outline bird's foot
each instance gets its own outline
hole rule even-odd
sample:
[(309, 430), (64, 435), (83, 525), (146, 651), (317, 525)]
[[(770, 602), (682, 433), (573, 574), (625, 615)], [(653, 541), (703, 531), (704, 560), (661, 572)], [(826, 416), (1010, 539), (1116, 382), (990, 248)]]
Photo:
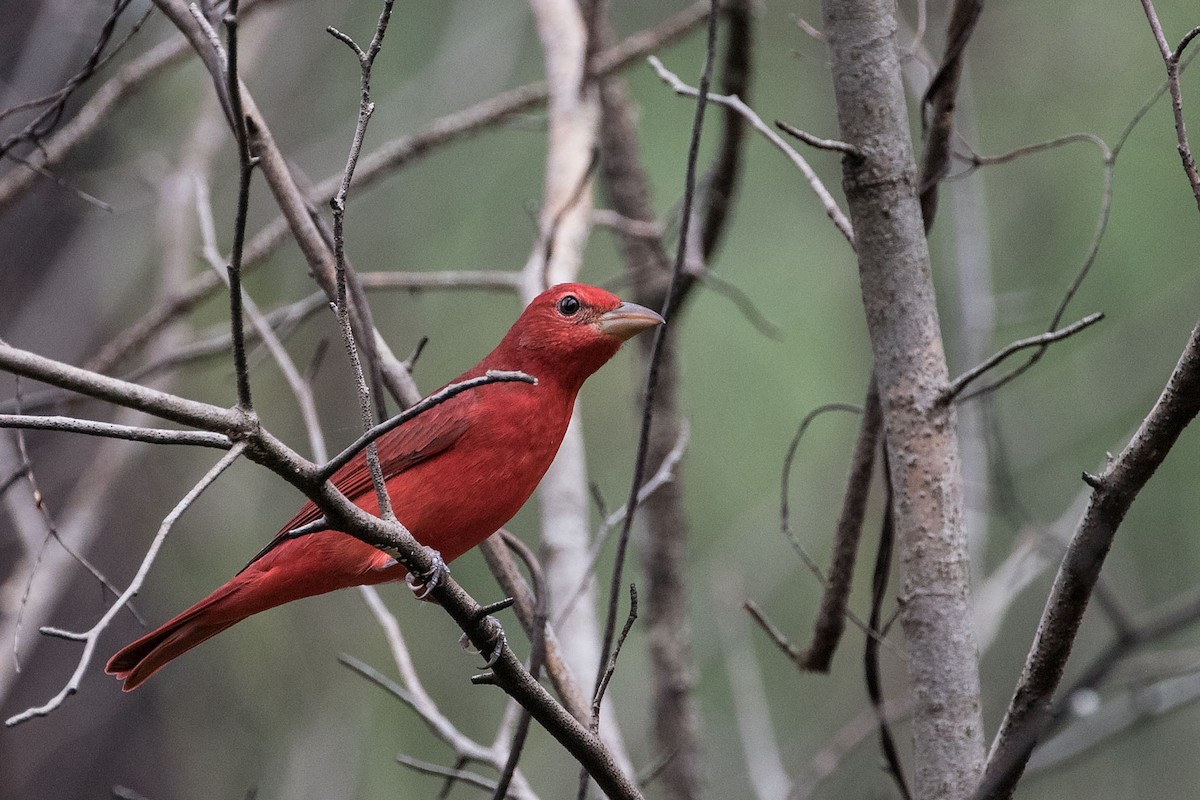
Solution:
[(418, 574), (410, 572), (405, 576), (405, 582), (419, 600), (427, 599), (440, 583), (449, 576), (450, 570), (439, 552), (432, 548), (426, 548), (432, 559), (432, 566), (428, 571)]
[[(488, 616), (486, 619), (491, 629), (489, 633), (490, 644), (483, 669), (491, 669), (498, 663), (507, 645), (506, 635), (501, 624), (493, 617)], [(465, 632), (460, 638), (460, 644), (464, 650), (468, 650), (473, 646), (468, 636)], [(479, 654), (484, 655), (482, 649)]]
[[(492, 669), (502, 656), (507, 643), (506, 636), (500, 622), (490, 614), (511, 607), (515, 602), (514, 598), (509, 597), (495, 603), (479, 608), (475, 618), (482, 620), (488, 629), (489, 646), (487, 650), (486, 661), (482, 669)], [(460, 638), (460, 645), (465, 649), (469, 649), (472, 643), (465, 632)], [(482, 648), (479, 653), (484, 654)]]

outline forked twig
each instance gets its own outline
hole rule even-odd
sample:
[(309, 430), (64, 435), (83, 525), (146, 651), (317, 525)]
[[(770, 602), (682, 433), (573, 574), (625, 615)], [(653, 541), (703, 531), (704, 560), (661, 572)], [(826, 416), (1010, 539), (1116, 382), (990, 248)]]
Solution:
[(101, 633), (105, 630), (110, 622), (139, 590), (174, 524), (192, 504), (220, 475), (228, 467), (241, 456), (248, 446), (246, 442), (239, 442), (230, 449), (180, 501), (164, 520), (128, 587), (92, 627), (86, 631), (76, 633), (46, 626), (41, 629), (44, 634), (84, 643), (84, 648), (73, 674), (63, 688), (53, 697), (42, 705), (30, 708), (7, 719), (4, 725), (11, 727), (34, 718), (47, 715), (77, 691), (83, 676), (89, 666)]

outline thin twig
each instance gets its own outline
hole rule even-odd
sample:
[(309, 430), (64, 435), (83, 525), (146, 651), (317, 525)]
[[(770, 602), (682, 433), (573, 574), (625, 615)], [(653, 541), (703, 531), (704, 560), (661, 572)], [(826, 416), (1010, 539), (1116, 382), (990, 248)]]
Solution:
[[(267, 347), (289, 386), (297, 402), (309, 441), (313, 459), (321, 462), (328, 458), (311, 386), (303, 377), (271, 326), (247, 292), (242, 288), (242, 309), (250, 319), (253, 330)], [(226, 270), (217, 247), (207, 182), (197, 177), (195, 184), (197, 212), (199, 216), (203, 251), (212, 269), (228, 283), (231, 293), (233, 269)], [(235, 363), (238, 359), (237, 335), (242, 331), (232, 330), (229, 338), (234, 343)], [(245, 334), (242, 332), (242, 367), (245, 368)]]
[(924, 148), (919, 169), (918, 190), (920, 194), (922, 216), (926, 232), (931, 229), (937, 209), (939, 183), (949, 173), (952, 153), (951, 141), (954, 130), (954, 119), (964, 59), (964, 51), (976, 27), (984, 5), (983, 0), (955, 0), (948, 18), (945, 50), (942, 60), (930, 81), (922, 100), (922, 115)]
[[(340, 188), (330, 203), (334, 221), (334, 255), (336, 263), (336, 297), (332, 305), (340, 323), (344, 342), (357, 383), (363, 430), (369, 432), (374, 426), (375, 415), (372, 408), (371, 393), (365, 378), (354, 334), (347, 295), (348, 266), (345, 254), (344, 221), (347, 197), (369, 121), (375, 109), (370, 93), (371, 70), (382, 43), (390, 18), (393, 0), (384, 0), (374, 35), (367, 51), (363, 51), (350, 37), (330, 27), (328, 32), (349, 45), (358, 58), (361, 76), (359, 113)], [(374, 439), (369, 439), (366, 445), (365, 456), (381, 516), (389, 521), (395, 518), (387, 490)], [(382, 411), (382, 398), (378, 398), (377, 410)], [(374, 372), (375, 364), (368, 365)]]
[[(714, 103), (734, 109), (740, 113), (799, 169), (825, 209), (826, 213), (849, 243), (853, 246), (854, 238), (852, 226), (848, 218), (806, 159), (787, 143), (748, 106), (735, 96), (712, 95), (705, 98)], [(677, 75), (666, 68), (659, 59), (650, 55), (648, 62), (662, 80), (666, 83), (679, 95), (698, 98), (698, 90), (684, 83)]]
[[(531, 637), (532, 649), (529, 661), (529, 673), (538, 680), (546, 659), (548, 602), (545, 577), (539, 561), (531, 549), (517, 537), (509, 532), (501, 530), (501, 536), (506, 546), (524, 562), (530, 575), (534, 597), (533, 633)], [(508, 749), (508, 754), (493, 796), (494, 800), (501, 800), (506, 794), (516, 772), (530, 728), (531, 716), (527, 709), (520, 708)]]
[[(32, 707), (7, 719), (4, 725), (11, 727), (36, 717), (45, 716), (61, 705), (66, 699), (77, 691), (83, 676), (88, 668), (99, 638), (110, 622), (139, 590), (173, 525), (192, 504), (217, 478), (229, 466), (240, 457), (247, 447), (247, 442), (239, 442), (232, 447), (184, 497), (165, 518), (130, 584), (96, 623), (84, 633), (72, 634), (72, 638), (84, 642), (84, 648), (74, 672), (64, 687), (53, 697), (41, 706)], [(56, 634), (61, 635), (60, 631), (52, 629)]]
[[(611, 513), (603, 514), (588, 555), (587, 567), (584, 571), (586, 578), (562, 604), (554, 621), (555, 626), (562, 626), (589, 585), (594, 579), (601, 552), (612, 531), (625, 520), (628, 509), (627, 505), (623, 505)], [(675, 471), (686, 450), (690, 434), (690, 427), (685, 420), (681, 426), (675, 444), (663, 459), (657, 471), (643, 485), (639, 493), (638, 504), (643, 503), (660, 487), (675, 479)]]
[(839, 152), (855, 158), (863, 158), (862, 151), (857, 147), (848, 143), (832, 139), (825, 139), (814, 135), (781, 120), (776, 120), (775, 125), (782, 131), (815, 148)]
[(237, 146), (239, 169), (239, 185), (231, 255), (227, 270), (229, 293), (231, 333), (238, 400), (238, 408), (250, 414), (253, 410), (245, 348), (242, 281), (242, 261), (249, 204), (250, 181), (256, 161), (251, 155), (249, 142), (248, 121), (243, 109), (241, 83), (238, 72), (238, 0), (230, 0), (229, 8), (223, 19), (227, 34), (227, 84), (232, 107), (234, 133)]
[(1096, 312), (1064, 328), (1019, 340), (1013, 342), (984, 361), (951, 381), (939, 399), (943, 403), (949, 403), (956, 397), (973, 381), (1000, 364), (1010, 356), (1022, 350), (1034, 347), (1044, 347), (1050, 344), (1067, 338), (1102, 320), (1105, 315), (1101, 312)]
[[(548, 86), (542, 81), (513, 89), (465, 109), (433, 120), (419, 133), (394, 139), (361, 157), (352, 186), (361, 191), (440, 148), (507, 121), (519, 113), (547, 102)], [(86, 364), (89, 369), (104, 373), (139, 348), (167, 324), (196, 307), (222, 284), (205, 272), (161, 302), (110, 341)], [(632, 35), (596, 56), (591, 72), (598, 77), (609, 75), (684, 36), (708, 17), (709, 0), (702, 0), (653, 27)], [(267, 225), (247, 243), (243, 267), (245, 271), (264, 262), (293, 232), (287, 216), (282, 216)], [(96, 112), (99, 118), (134, 86), (181, 58), (185, 50), (164, 52), (126, 77), (126, 82), (114, 88), (114, 99)], [(305, 199), (312, 203), (327, 202), (339, 188), (343, 176), (341, 172), (322, 181), (306, 192)], [(474, 283), (470, 275), (462, 274), (444, 284), (437, 278), (430, 279), (429, 287), (464, 287)], [(99, 119), (65, 143), (60, 159), (98, 125)], [(5, 207), (7, 176), (0, 180), (0, 211)], [(491, 272), (479, 282), (485, 287), (495, 286)], [(402, 280), (420, 281), (416, 276)], [(244, 12), (252, 7), (248, 0)]]
[(862, 530), (876, 455), (882, 435), (882, 410), (873, 371), (853, 452), (851, 468), (841, 510), (835, 529), (834, 545), (824, 592), (811, 643), (806, 653), (802, 669), (827, 673), (844, 629), (855, 562)]
[[(608, 687), (615, 672), (621, 650), (637, 618), (638, 612), (638, 602), (636, 585), (631, 583), (629, 587), (630, 607), (626, 620), (612, 650), (608, 663), (598, 679), (592, 703), (591, 728), (593, 732), (598, 731), (600, 720), (601, 706)], [(578, 800), (584, 800), (589, 783), (587, 772), (581, 774), (577, 796)]]
[(816, 419), (824, 414), (837, 411), (860, 414), (864, 411), (861, 407), (844, 403), (830, 403), (818, 407), (806, 414), (800, 424), (787, 449), (781, 474), (780, 531), (796, 551), (801, 559), (809, 569), (823, 584), (827, 582), (822, 570), (799, 540), (791, 526), (790, 515), (790, 472), (800, 444), (808, 428)]
[[(516, 561), (505, 542), (508, 538), (506, 529), (502, 529), (479, 545), (489, 568), (505, 595), (514, 598), (514, 611), (531, 642), (537, 635), (536, 600), (532, 589), (521, 574)], [(590, 722), (590, 704), (565, 657), (553, 626), (548, 621), (543, 630), (545, 645), (544, 666), (559, 697), (575, 719), (585, 725)]]
[(0, 414), (0, 428), (48, 430), (158, 444), (193, 445), (228, 450), (233, 446), (232, 440), (224, 434), (204, 431), (186, 431), (123, 425), (68, 417), (10, 414)]
[[(445, 767), (428, 762), (403, 754), (398, 754), (396, 758), (397, 762), (417, 772), (434, 776), (443, 777), (470, 785), (490, 793), (495, 793), (498, 785), (495, 781), (489, 780), (475, 773), (464, 770)], [(505, 796), (520, 797), (515, 794), (505, 794)]]
[(1049, 703), (1059, 684), (1090, 597), (1119, 526), (1135, 498), (1167, 456), (1183, 430), (1200, 411), (1200, 325), (1195, 326), (1162, 393), (1125, 448), (1092, 480), (1093, 492), (1061, 564), (1018, 683), (989, 756), (985, 773), (975, 798), (1000, 798), (1010, 796), (1044, 727)]
[(1178, 153), (1199, 210), (1200, 208), (1200, 178), (1188, 139), (1182, 103), (1182, 93), (1179, 81), (1179, 58), (1188, 43), (1197, 35), (1196, 31), (1189, 32), (1173, 52), (1167, 41), (1152, 0), (1142, 0), (1142, 5), (1165, 66), (1167, 75), (1167, 82), (1172, 100), (1172, 110), (1174, 116)]
[(105, 57), (104, 52), (115, 30), (117, 22), (130, 4), (130, 0), (114, 0), (109, 15), (101, 26), (96, 43), (81, 69), (60, 89), (45, 97), (9, 108), (0, 114), (0, 121), (12, 113), (45, 105), (47, 107), (20, 131), (11, 135), (0, 144), (0, 158), (6, 156), (14, 147), (23, 142), (40, 143), (42, 137), (50, 133), (62, 118), (68, 101), (74, 92), (89, 79), (140, 29), (146, 18), (148, 12), (135, 24), (129, 34), (121, 40), (109, 55)]
[(593, 730), (597, 729), (599, 722), (600, 708), (608, 686), (615, 672), (621, 649), (631, 629), (637, 618), (638, 607), (636, 585), (631, 583), (629, 587), (630, 605), (629, 611), (625, 622), (613, 648), (609, 662), (598, 684), (595, 696), (593, 700)]
[(879, 635), (866, 638), (864, 650), (864, 674), (869, 697), (879, 725), (880, 744), (888, 769), (904, 800), (913, 800), (907, 783), (898, 751), (885, 710), (879, 665), (879, 644), (885, 628), (881, 623), (883, 603), (886, 597), (888, 578), (890, 573), (895, 530), (892, 508), (893, 492), (886, 454), (886, 443), (882, 460), (885, 479), (885, 492), (884, 515), (872, 581), (872, 598), (869, 622), (870, 630)]
[[(620, 591), (623, 581), (624, 557), (638, 504), (649, 444), (652, 415), (658, 370), (664, 343), (664, 330), (660, 327), (656, 332), (650, 359), (644, 395), (644, 409), (629, 498), (626, 504), (628, 509), (622, 528), (615, 557), (596, 685), (598, 693), (613, 648)], [(683, 268), (694, 199), (699, 145), (715, 53), (717, 1), (713, 0), (713, 6), (708, 23), (706, 54), (698, 91), (685, 170), (685, 186), (679, 240), (675, 261), (660, 313), (669, 324), (676, 300), (676, 290)]]

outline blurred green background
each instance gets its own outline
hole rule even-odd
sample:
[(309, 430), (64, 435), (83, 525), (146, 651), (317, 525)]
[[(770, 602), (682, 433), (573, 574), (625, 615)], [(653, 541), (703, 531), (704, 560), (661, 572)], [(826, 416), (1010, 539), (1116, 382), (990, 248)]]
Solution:
[[(698, 702), (703, 716), (710, 798), (751, 797), (726, 663), (731, 653), (756, 659), (786, 773), (797, 784), (812, 777), (814, 755), (867, 704), (861, 671), (862, 633), (850, 625), (830, 676), (798, 674), (738, 608), (745, 598), (756, 600), (798, 645), (808, 637), (821, 589), (779, 533), (779, 480), (785, 448), (801, 417), (823, 402), (861, 402), (870, 365), (853, 256), (798, 173), (765, 139), (752, 135), (731, 229), (713, 268), (746, 295), (778, 332), (766, 337), (725, 297), (700, 287), (681, 318), (684, 399), (692, 434), (682, 475), (692, 529), (690, 556)], [(433, 797), (441, 783), (395, 764), (396, 752), (449, 765), (453, 757), (404, 707), (335, 662), (344, 651), (393, 674), (383, 637), (355, 591), (289, 605), (248, 620), (173, 664), (136, 694), (123, 697), (100, 663), (142, 630), (124, 613), (109, 630), (80, 692), (50, 718), (0, 732), (0, 797), (105, 797), (116, 783), (153, 798)], [(1169, 103), (1159, 101), (1135, 130), (1115, 163), (1111, 219), (1093, 268), (1063, 320), (1105, 311), (1102, 324), (1053, 348), (1031, 372), (969, 412), (984, 466), (969, 487), (980, 574), (986, 575), (1026, 538), (1045, 535), (1084, 488), (1078, 476), (1118, 449), (1156, 398), (1197, 316), (1199, 217), (1179, 164)], [(48, 183), (0, 220), (0, 335), (13, 344), (79, 363), (147, 308), (160, 266), (158, 181), (178, 166), (211, 85), (198, 63), (186, 63), (133, 97), (60, 171), (68, 181), (114, 206), (109, 214)], [(946, 186), (931, 247), (952, 374), (1009, 341), (1042, 332), (1089, 250), (1103, 193), (1102, 153), (1094, 145), (1076, 144), (963, 176)], [(1070, 133), (1090, 131), (1112, 144), (1164, 78), (1163, 66), (1138, 3), (989, 3), (968, 50), (959, 128), (971, 149), (989, 155)], [(538, 112), (435, 152), (352, 199), (347, 221), (348, 252), (359, 270), (520, 269), (532, 248), (544, 169), (544, 116)], [(376, 108), (365, 148), (423, 128), (430, 120), (542, 75), (541, 53), (527, 5), (462, 0), (398, 4), (373, 80)], [(245, 79), (293, 165), (315, 181), (342, 170), (358, 101), (358, 64), (324, 29), (329, 24), (366, 41), (379, 3), (295, 0), (247, 22)], [(189, 512), (168, 541), (136, 606), (155, 625), (230, 577), (301, 503), (296, 491), (247, 463), (239, 463)], [(1200, 449), (1189, 431), (1127, 517), (1105, 569), (1105, 589), (1133, 616), (1197, 585)], [(1184, 797), (1200, 783), (1200, 707), (1187, 704), (1023, 782), (1018, 797)], [(476, 290), (375, 293), (375, 320), (401, 358), (428, 335), (415, 377), (428, 390), (466, 369), (495, 343), (520, 310), (515, 296)], [(780, 118), (823, 137), (837, 134), (824, 44), (803, 33), (794, 18), (820, 23), (817, 2), (758, 2), (752, 104), (767, 122)], [(55, 87), (86, 54), (107, 4), (9, 3), (0, 36), (4, 106)], [(116, 495), (90, 557), (120, 585), (129, 579), (163, 515), (215, 459), (205, 452), (145, 447)], [(463, 731), (489, 741), (504, 704), (499, 691), (467, 684), (479, 657), (461, 652), (451, 620), (401, 587), (384, 587), (430, 692)], [(590, 476), (613, 507), (627, 494), (636, 440), (636, 398), (642, 378), (628, 352), (588, 382), (581, 399)], [(791, 477), (792, 525), (817, 561), (826, 563), (857, 421), (843, 414), (820, 419), (802, 442)], [(668, 219), (681, 192), (692, 102), (675, 97), (644, 65), (627, 71), (657, 209)], [(1052, 576), (1052, 566), (1022, 591), (981, 660), (989, 737), (1009, 700)], [(315, 380), (330, 445), (348, 443), (359, 425), (332, 315), (316, 315), (287, 341), (296, 362), (307, 365), (322, 340), (333, 344)], [(635, 626), (610, 694), (638, 767), (653, 765), (645, 640)], [(5, 717), (45, 699), (68, 678), (78, 647), (24, 630), (22, 674), (2, 703)], [(48, 503), (80, 482), (94, 443), (44, 434), (28, 438)], [(870, 736), (817, 791), (816, 797), (889, 797), (895, 794)], [(264, 309), (299, 299), (314, 287), (291, 243), (247, 279), (248, 291)], [(258, 359), (251, 377), (265, 424), (301, 450), (306, 446), (294, 402), (269, 358)], [(577, 770), (553, 740), (536, 730), (522, 766), (543, 798), (573, 796)], [(233, 147), (221, 139), (211, 193), (222, 246), (228, 247), (237, 178)], [(230, 364), (218, 358), (180, 378), (178, 392), (222, 405), (234, 402)], [(49, 623), (86, 627), (107, 605), (95, 584), (80, 571)], [(594, 231), (582, 280), (626, 289), (611, 231)], [(611, 12), (622, 36), (653, 24), (684, 4), (615, 2)], [(1093, 609), (1086, 620), (1067, 680), (1112, 638), (1112, 626)], [(701, 34), (659, 52), (666, 65), (694, 84), (703, 58)], [(875, 497), (851, 604), (864, 617), (879, 511)], [(454, 575), (481, 600), (499, 593), (477, 554), (455, 563)], [(1200, 22), (1194, 2), (1158, 3), (1171, 42)], [(829, 152), (802, 151), (839, 198), (840, 164)], [(1195, 677), (1200, 657), (1194, 629), (1156, 647), (1181, 652)], [(276, 216), (264, 183), (253, 185), (250, 231)], [(117, 64), (171, 33), (154, 15)], [(940, 54), (947, 2), (932, 2), (925, 46)], [(189, 317), (196, 332), (221, 324), (228, 309), (218, 298)], [(903, 660), (884, 648), (888, 695), (903, 694)], [(528, 507), (510, 527), (535, 543), (537, 515)], [(1182, 82), (1190, 121), (1199, 82), (1188, 72)], [(1119, 686), (1148, 684), (1154, 661)], [(903, 0), (900, 15), (915, 24), (916, 4)], [(927, 77), (914, 58), (910, 78)], [(207, 269), (197, 252), (189, 271)]]

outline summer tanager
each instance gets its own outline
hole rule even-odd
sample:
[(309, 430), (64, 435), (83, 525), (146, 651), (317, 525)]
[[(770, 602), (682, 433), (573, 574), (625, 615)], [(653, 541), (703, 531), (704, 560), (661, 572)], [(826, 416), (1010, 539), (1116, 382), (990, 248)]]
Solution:
[[(376, 443), (387, 488), (396, 516), (420, 542), (438, 551), (447, 563), (484, 540), (508, 521), (530, 497), (555, 456), (567, 428), (576, 396), (585, 380), (615, 354), (624, 340), (663, 323), (662, 317), (647, 308), (622, 301), (608, 291), (580, 284), (561, 284), (536, 297), (490, 354), (454, 382), (480, 376), (491, 370), (520, 370), (538, 379), (536, 385), (519, 382), (492, 383), (463, 392), (380, 437)], [(124, 681), (124, 691), (132, 690), (173, 659), (248, 616), (297, 599), (362, 584), (375, 584), (405, 578), (406, 570), (387, 554), (345, 533), (329, 530), (288, 536), (290, 532), (321, 519), (322, 512), (310, 501), (240, 573), (200, 602), (113, 655), (105, 671)], [(380, 510), (362, 452), (330, 479), (352, 502), (374, 515)]]

